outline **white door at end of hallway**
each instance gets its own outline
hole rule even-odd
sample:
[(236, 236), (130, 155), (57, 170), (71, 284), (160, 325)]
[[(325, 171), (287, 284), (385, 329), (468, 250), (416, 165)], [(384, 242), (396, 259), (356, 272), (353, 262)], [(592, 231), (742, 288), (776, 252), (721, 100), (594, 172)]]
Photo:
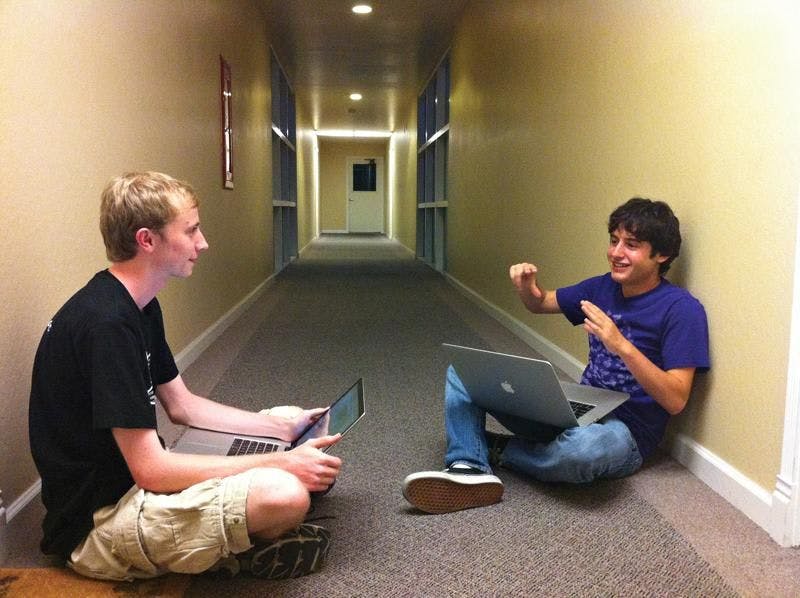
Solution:
[(368, 158), (348, 158), (347, 170), (348, 232), (353, 233), (384, 233), (383, 161), (382, 157), (370, 157)]

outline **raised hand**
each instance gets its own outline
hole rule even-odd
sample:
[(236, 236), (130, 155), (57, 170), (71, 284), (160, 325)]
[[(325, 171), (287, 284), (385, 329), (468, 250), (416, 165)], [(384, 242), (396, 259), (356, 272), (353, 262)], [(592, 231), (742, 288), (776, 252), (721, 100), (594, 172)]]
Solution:
[(510, 266), (509, 275), (514, 286), (517, 291), (521, 296), (530, 295), (537, 299), (542, 300), (543, 294), (537, 283), (537, 276), (538, 270), (535, 265), (528, 263), (521, 263)]
[(528, 310), (534, 313), (560, 313), (556, 292), (551, 290), (545, 290), (540, 287), (537, 280), (538, 269), (535, 265), (528, 263), (520, 263), (510, 267), (509, 276), (521, 300)]
[(601, 341), (608, 351), (618, 356), (622, 350), (629, 342), (620, 331), (612, 318), (591, 302), (585, 300), (581, 302), (581, 307), (586, 317), (584, 320), (583, 328), (590, 334), (594, 335)]

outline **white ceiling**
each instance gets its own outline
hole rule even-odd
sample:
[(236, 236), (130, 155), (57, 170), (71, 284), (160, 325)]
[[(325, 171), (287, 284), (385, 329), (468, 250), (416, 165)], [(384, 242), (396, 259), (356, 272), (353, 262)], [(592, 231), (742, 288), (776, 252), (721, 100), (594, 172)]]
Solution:
[[(404, 124), (406, 113), (450, 43), (454, 26), (468, 0), (328, 0), (260, 0), (271, 29), (277, 56), (285, 70), (298, 102), (316, 129), (394, 130)], [(370, 15), (356, 15), (350, 9), (357, 3), (369, 3), (374, 9)], [(348, 95), (358, 91), (364, 98), (358, 102), (351, 101)]]

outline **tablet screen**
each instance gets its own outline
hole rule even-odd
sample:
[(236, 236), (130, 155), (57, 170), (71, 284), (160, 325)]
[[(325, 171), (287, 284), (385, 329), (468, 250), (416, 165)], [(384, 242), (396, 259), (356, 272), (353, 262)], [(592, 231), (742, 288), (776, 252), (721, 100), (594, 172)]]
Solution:
[(359, 380), (330, 406), (329, 410), (325, 413), (313, 424), (294, 442), (295, 447), (313, 438), (329, 435), (344, 434), (365, 414), (364, 390), (363, 379)]

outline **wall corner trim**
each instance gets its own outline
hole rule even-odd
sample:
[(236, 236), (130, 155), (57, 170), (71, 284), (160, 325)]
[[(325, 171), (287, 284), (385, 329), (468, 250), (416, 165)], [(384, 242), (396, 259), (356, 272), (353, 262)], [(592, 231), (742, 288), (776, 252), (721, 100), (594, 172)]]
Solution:
[(740, 511), (767, 532), (771, 532), (773, 526), (774, 508), (773, 498), (770, 493), (719, 457), (686, 435), (678, 433), (675, 437), (671, 452), (672, 457)]
[(773, 520), (772, 537), (783, 546), (800, 546), (800, 447), (800, 184), (797, 193), (797, 206), (793, 281), (792, 286), (790, 333), (788, 352), (786, 398), (780, 471), (777, 476), (775, 489), (773, 496), (775, 503), (775, 512)]
[(776, 481), (776, 487), (772, 495), (772, 521), (769, 529), (772, 537), (779, 545), (786, 547), (797, 546), (800, 541), (800, 533), (795, 515), (798, 492), (797, 486), (779, 474)]

